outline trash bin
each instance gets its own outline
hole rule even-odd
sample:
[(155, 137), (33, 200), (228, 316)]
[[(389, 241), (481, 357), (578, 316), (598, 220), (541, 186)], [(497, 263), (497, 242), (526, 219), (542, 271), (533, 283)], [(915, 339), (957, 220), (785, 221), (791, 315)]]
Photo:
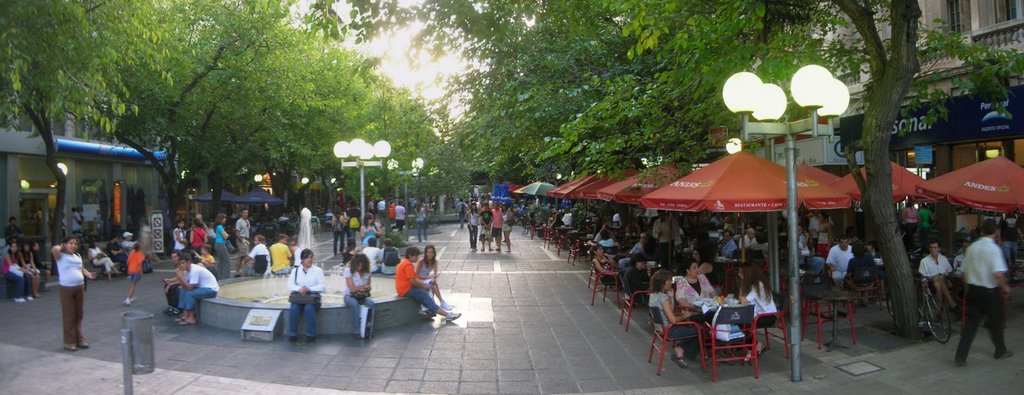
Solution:
[(122, 320), (122, 328), (131, 330), (132, 361), (134, 374), (147, 374), (153, 372), (155, 367), (153, 314), (142, 311), (129, 311), (121, 314)]

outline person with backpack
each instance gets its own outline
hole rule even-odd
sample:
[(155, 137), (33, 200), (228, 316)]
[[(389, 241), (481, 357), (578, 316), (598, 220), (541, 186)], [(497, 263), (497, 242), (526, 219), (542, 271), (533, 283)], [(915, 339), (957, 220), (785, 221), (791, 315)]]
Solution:
[(398, 249), (393, 246), (393, 241), (389, 238), (384, 238), (383, 243), (384, 247), (382, 253), (382, 261), (381, 274), (394, 275), (401, 258)]
[(347, 227), (348, 218), (343, 211), (339, 210), (338, 215), (333, 215), (332, 218), (333, 244), (333, 255), (339, 255), (344, 249), (348, 232)]
[(352, 239), (357, 239), (362, 224), (360, 220), (361, 216), (361, 211), (357, 207), (353, 205), (349, 209), (346, 213), (347, 218), (348, 230), (348, 237)]

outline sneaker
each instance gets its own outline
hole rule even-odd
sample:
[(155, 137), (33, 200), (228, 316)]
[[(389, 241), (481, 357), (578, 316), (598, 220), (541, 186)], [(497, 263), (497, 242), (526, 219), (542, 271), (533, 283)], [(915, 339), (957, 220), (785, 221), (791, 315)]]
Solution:
[(35, 299), (31, 296), (27, 296), (25, 299), (28, 301), (32, 301)]
[(995, 356), (995, 359), (1002, 359), (1009, 358), (1013, 356), (1013, 352), (1011, 351), (1007, 351), (1003, 353)]
[(955, 365), (955, 366), (960, 367), (966, 366), (967, 364), (966, 360), (961, 360), (957, 359), (954, 361)]
[(454, 307), (445, 301), (441, 303), (441, 308), (447, 311), (450, 311), (454, 309)]
[(461, 313), (451, 312), (445, 317), (446, 322), (450, 322), (455, 320), (461, 317)]
[(26, 299), (24, 298), (19, 297), (14, 299), (14, 301), (17, 303), (22, 303), (26, 302)]
[(131, 304), (131, 300), (126, 298), (123, 302), (122, 304), (125, 306), (130, 306)]
[(471, 251), (472, 252), (477, 252), (477, 249), (476, 248), (472, 248)]

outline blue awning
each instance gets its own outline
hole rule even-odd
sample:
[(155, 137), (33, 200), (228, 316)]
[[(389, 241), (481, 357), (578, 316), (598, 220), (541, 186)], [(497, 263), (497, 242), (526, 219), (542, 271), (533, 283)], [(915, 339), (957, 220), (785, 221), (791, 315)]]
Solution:
[[(56, 139), (56, 147), (58, 151), (118, 157), (147, 160), (140, 152), (133, 148), (127, 147), (76, 140), (60, 139)], [(158, 160), (162, 160), (166, 159), (166, 153), (163, 151), (155, 151), (154, 155)]]

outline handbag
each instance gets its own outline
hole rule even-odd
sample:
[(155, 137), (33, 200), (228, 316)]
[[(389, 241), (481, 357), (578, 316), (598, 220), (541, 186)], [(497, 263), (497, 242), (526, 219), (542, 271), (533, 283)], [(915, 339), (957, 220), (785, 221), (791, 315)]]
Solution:
[(296, 304), (321, 304), (321, 294), (313, 292), (309, 292), (304, 295), (300, 293), (296, 291), (289, 294), (289, 303)]
[[(289, 296), (289, 303), (296, 304), (314, 304), (319, 305), (321, 302), (321, 294), (314, 292), (308, 292), (304, 295), (296, 291), (292, 291)], [(293, 281), (297, 286), (297, 272), (293, 270)]]
[(366, 299), (371, 295), (368, 291), (360, 291), (358, 292), (354, 292), (350, 294), (359, 304), (363, 304)]

